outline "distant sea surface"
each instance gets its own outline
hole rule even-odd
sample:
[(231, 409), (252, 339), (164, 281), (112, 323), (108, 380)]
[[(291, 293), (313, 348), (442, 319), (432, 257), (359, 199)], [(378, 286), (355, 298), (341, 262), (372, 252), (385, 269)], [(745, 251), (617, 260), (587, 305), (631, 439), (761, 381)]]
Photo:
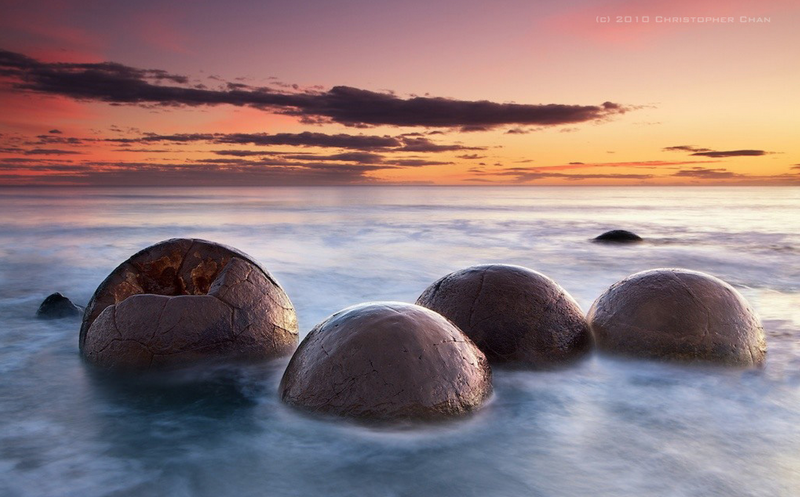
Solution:
[[(284, 188), (0, 189), (0, 495), (7, 496), (485, 496), (800, 495), (800, 188), (748, 188), (341, 187), (335, 188)], [(349, 305), (372, 300), (413, 301), (431, 282), (449, 272), (477, 263), (514, 263), (548, 274), (575, 297), (585, 311), (608, 286), (634, 272), (657, 267), (681, 267), (710, 273), (731, 283), (753, 304), (763, 320), (768, 340), (768, 359), (764, 369), (747, 371), (620, 360), (596, 355), (572, 368), (550, 372), (494, 370), (495, 392), (489, 404), (475, 416), (445, 424), (372, 427), (305, 416), (282, 405), (275, 392), (287, 360), (223, 371), (187, 371), (151, 384), (113, 381), (96, 374), (79, 359), (77, 320), (40, 321), (33, 318), (40, 301), (57, 290), (84, 306), (99, 283), (118, 264), (140, 248), (171, 237), (199, 237), (235, 246), (256, 258), (281, 282), (297, 308), (302, 336), (326, 316)], [(634, 247), (591, 244), (591, 238), (614, 227), (634, 231), (648, 240)]]

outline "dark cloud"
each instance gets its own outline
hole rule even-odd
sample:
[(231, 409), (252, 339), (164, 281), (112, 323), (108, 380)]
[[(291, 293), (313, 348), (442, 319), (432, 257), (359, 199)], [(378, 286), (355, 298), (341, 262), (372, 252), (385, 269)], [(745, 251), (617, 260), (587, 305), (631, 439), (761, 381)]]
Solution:
[(720, 161), (714, 160), (684, 160), (680, 161), (641, 161), (619, 162), (600, 162), (592, 163), (572, 162), (565, 164), (546, 166), (538, 166), (530, 169), (534, 169), (538, 171), (547, 171), (604, 168), (625, 168), (648, 169), (678, 169), (682, 166), (688, 165), (716, 163)]
[(216, 133), (173, 134), (167, 135), (149, 133), (137, 138), (110, 138), (105, 141), (124, 143), (145, 143), (160, 142), (177, 143), (206, 142), (220, 144), (271, 146), (280, 145), (305, 147), (341, 148), (367, 151), (374, 150), (381, 150), (400, 147), (404, 143), (398, 138), (390, 136), (368, 135), (330, 134), (314, 132), (302, 132), (300, 133), (279, 133), (275, 134), (259, 133), (234, 133), (230, 134)]
[(436, 161), (431, 161), (419, 159), (388, 159), (383, 162), (390, 164), (401, 167), (418, 167), (431, 166), (450, 165), (454, 162)]
[(762, 156), (772, 153), (763, 150), (747, 149), (720, 151), (704, 148), (700, 148), (688, 145), (682, 145), (678, 146), (665, 147), (662, 151), (674, 151), (691, 152), (691, 156), (699, 156), (715, 158), (721, 158), (743, 156)]
[(43, 164), (64, 163), (68, 163), (72, 162), (71, 160), (59, 159), (30, 158), (25, 158), (16, 157), (12, 158), (4, 158), (0, 159), (0, 163), (7, 165), (12, 165), (18, 167), (38, 166)]
[(666, 147), (661, 150), (666, 151), (674, 151), (695, 152), (710, 152), (712, 149), (702, 148), (698, 148), (693, 146), (687, 145), (676, 146)]
[(673, 174), (673, 176), (680, 177), (688, 177), (702, 179), (726, 179), (744, 176), (729, 171), (723, 168), (710, 168), (696, 167), (694, 168), (681, 170)]
[(791, 169), (800, 169), (800, 164), (795, 164), (793, 165), (792, 165)]
[(174, 153), (179, 152), (178, 150), (166, 149), (160, 149), (138, 148), (130, 148), (130, 144), (122, 144), (121, 146), (126, 148), (113, 149), (114, 152), (119, 152), (142, 153)]
[(468, 150), (485, 150), (485, 147), (471, 147), (455, 144), (447, 145), (437, 144), (426, 138), (413, 138), (403, 137), (403, 146), (397, 150), (412, 152), (442, 152)]
[(62, 132), (60, 130), (56, 129), (53, 129), (49, 130), (49, 133), (54, 134), (61, 134)]
[[(138, 138), (108, 138), (103, 141), (125, 144), (166, 142), (164, 143), (182, 143), (205, 142), (219, 144), (269, 146), (287, 146), (352, 149), (367, 152), (422, 152), (433, 153), (454, 151), (485, 150), (485, 147), (470, 147), (458, 144), (442, 144), (434, 142), (425, 137), (404, 135), (396, 136), (329, 134), (314, 132), (304, 132), (300, 133), (280, 133), (276, 134), (256, 133), (199, 133), (162, 135), (149, 132)], [(227, 155), (255, 155), (267, 152), (247, 151), (229, 151)]]
[(695, 167), (679, 171), (672, 175), (673, 177), (693, 179), (697, 181), (704, 180), (708, 183), (715, 183), (729, 185), (749, 185), (753, 186), (774, 185), (800, 185), (800, 178), (797, 174), (787, 173), (772, 175), (755, 175), (735, 173), (723, 168), (711, 168)]
[(284, 158), (288, 159), (304, 161), (308, 160), (319, 161), (340, 161), (353, 162), (363, 164), (375, 164), (383, 162), (384, 156), (379, 154), (364, 152), (349, 152), (340, 154), (326, 155), (304, 154), (295, 154), (283, 155)]
[(544, 179), (563, 179), (569, 181), (579, 181), (591, 179), (632, 179), (645, 180), (655, 177), (651, 174), (632, 174), (574, 173), (564, 173), (551, 170), (544, 168), (518, 167), (511, 167), (498, 171), (485, 171), (475, 170), (474, 173), (480, 176), (499, 176), (508, 178), (512, 181), (521, 183), (534, 181)]
[[(236, 158), (216, 159), (201, 159), (195, 162), (208, 164), (265, 165), (300, 166), (306, 167), (311, 164), (320, 167), (329, 162), (349, 162), (354, 165), (370, 165), (372, 170), (412, 167), (435, 166), (452, 164), (452, 162), (432, 161), (419, 159), (389, 158), (379, 154), (361, 153), (348, 153), (328, 155), (318, 154), (303, 154), (271, 153), (273, 157), (261, 159), (257, 161), (248, 160), (244, 158), (252, 154), (240, 155)], [(224, 155), (237, 155), (235, 154), (220, 154)]]
[(24, 152), (25, 155), (75, 155), (82, 154), (82, 152), (70, 150), (52, 149), (29, 149)]
[(731, 151), (719, 151), (697, 152), (690, 154), (693, 156), (700, 156), (716, 158), (720, 158), (740, 156), (762, 156), (770, 153), (763, 150), (733, 150)]
[(627, 108), (619, 104), (606, 102), (598, 106), (565, 105), (561, 104), (531, 105), (507, 103), (503, 104), (486, 101), (466, 101), (436, 97), (417, 97), (402, 99), (394, 95), (342, 86), (337, 86), (324, 93), (292, 95), (285, 114), (321, 117), (346, 125), (368, 124), (372, 125), (447, 127), (479, 127), (490, 128), (503, 125), (520, 124), (554, 125), (598, 120), (626, 112)]
[(482, 159), (486, 157), (478, 154), (462, 154), (464, 155), (455, 156), (459, 159), (467, 160), (471, 160)]
[(242, 157), (261, 156), (270, 155), (271, 153), (267, 151), (241, 150), (216, 150), (211, 152), (217, 155), (227, 156)]
[(550, 172), (543, 171), (539, 172), (517, 173), (508, 174), (515, 177), (515, 181), (520, 182), (525, 182), (534, 181), (542, 179), (550, 179), (555, 178), (564, 179), (570, 181), (581, 181), (589, 179), (632, 179), (645, 180), (655, 177), (650, 174), (573, 174)]
[(384, 155), (364, 152), (351, 152), (331, 155), (303, 154), (281, 154), (282, 158), (298, 161), (345, 161), (360, 164), (383, 165), (403, 167), (416, 167), (446, 165), (453, 163), (451, 162), (433, 161), (420, 159), (388, 158)]
[[(192, 164), (196, 164), (224, 166), (226, 171), (233, 167), (240, 168), (240, 170), (256, 169), (260, 168), (301, 169), (348, 170), (375, 171), (383, 169), (392, 169), (396, 167), (392, 165), (386, 165), (344, 164), (338, 164), (322, 161), (312, 162), (308, 161), (302, 162), (280, 159), (281, 158), (273, 159), (249, 160), (241, 158), (232, 158), (230, 159), (200, 159), (192, 162)], [(136, 165), (142, 165), (141, 162)]]
[[(40, 174), (44, 172), (71, 172), (75, 173), (79, 172), (83, 174), (92, 172), (92, 170), (90, 166), (78, 164), (66, 164), (56, 163), (54, 164), (38, 164), (34, 167), (27, 168), (28, 171), (34, 171)], [(0, 161), (0, 171), (12, 171), (19, 174), (20, 167), (19, 164), (12, 163), (8, 163), (4, 161)]]
[(397, 138), (389, 136), (337, 134), (328, 134), (313, 132), (304, 132), (300, 133), (254, 134), (239, 133), (235, 134), (217, 135), (215, 143), (266, 145), (279, 145), (336, 148), (344, 148), (362, 150), (376, 150), (400, 146), (400, 142)]
[(246, 161), (226, 163), (223, 168), (218, 164), (201, 163), (183, 164), (156, 164), (144, 162), (87, 162), (75, 165), (50, 165), (36, 168), (51, 173), (44, 177), (30, 177), (13, 170), (4, 171), (0, 163), (0, 178), (9, 182), (31, 182), (45, 184), (63, 184), (147, 186), (151, 185), (166, 186), (292, 186), (362, 184), (375, 181), (368, 173), (388, 167), (351, 164), (310, 163), (301, 165), (275, 164)]
[(134, 143), (166, 142), (177, 143), (183, 143), (207, 141), (213, 141), (216, 135), (212, 133), (191, 133), (163, 135), (153, 133), (147, 133), (143, 136), (134, 138), (107, 138), (102, 141), (127, 144)]
[(601, 120), (628, 111), (628, 107), (610, 101), (599, 105), (532, 104), (500, 103), (485, 101), (468, 101), (437, 97), (419, 96), (403, 99), (391, 93), (382, 93), (339, 85), (326, 91), (307, 90), (303, 91), (280, 90), (267, 87), (253, 87), (236, 83), (224, 85), (217, 89), (207, 89), (188, 86), (189, 78), (156, 69), (139, 69), (113, 62), (95, 63), (46, 63), (21, 54), (0, 50), (0, 75), (13, 89), (65, 96), (80, 100), (99, 101), (115, 104), (185, 106), (221, 105), (248, 106), (294, 116), (308, 123), (334, 122), (355, 127), (382, 125), (395, 126), (452, 127), (475, 129), (511, 125), (529, 125), (550, 126)]
[(370, 174), (382, 170), (397, 170), (412, 167), (446, 165), (450, 162), (431, 161), (409, 158), (386, 158), (377, 154), (349, 157), (363, 162), (343, 162), (344, 156), (285, 153), (250, 161), (247, 157), (222, 157), (179, 162), (123, 161), (95, 161), (87, 160), (76, 162), (65, 160), (21, 158), (0, 159), (0, 182), (7, 184), (53, 184), (120, 185), (254, 186), (367, 184), (378, 181)]
[(79, 145), (83, 144), (83, 140), (79, 138), (71, 137), (55, 136), (47, 134), (41, 135), (36, 135), (37, 141), (29, 141), (24, 144), (29, 145), (52, 145), (56, 144), (61, 145)]

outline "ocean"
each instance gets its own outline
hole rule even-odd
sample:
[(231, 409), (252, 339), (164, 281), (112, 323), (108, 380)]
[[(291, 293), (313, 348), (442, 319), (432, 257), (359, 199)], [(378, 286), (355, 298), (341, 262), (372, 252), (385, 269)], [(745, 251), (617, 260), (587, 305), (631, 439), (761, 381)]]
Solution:
[[(251, 188), (0, 188), (0, 496), (369, 496), (800, 495), (800, 188), (782, 187), (361, 187)], [(108, 272), (138, 249), (172, 237), (200, 237), (233, 246), (253, 256), (279, 280), (296, 306), (302, 336), (326, 316), (355, 303), (379, 300), (413, 301), (431, 282), (452, 271), (478, 263), (520, 264), (553, 277), (585, 310), (611, 284), (635, 272), (656, 267), (681, 267), (710, 273), (732, 284), (749, 300), (763, 320), (768, 342), (767, 364), (760, 370), (737, 370), (619, 359), (595, 354), (571, 368), (546, 372), (494, 369), (495, 393), (486, 407), (471, 417), (446, 423), (374, 426), (310, 417), (282, 405), (276, 389), (288, 358), (254, 366), (180, 372), (145, 382), (107, 378), (81, 362), (78, 350), (78, 319), (43, 321), (33, 318), (40, 302), (57, 290), (83, 306)], [(647, 240), (633, 247), (591, 244), (593, 237), (615, 227), (634, 231)]]

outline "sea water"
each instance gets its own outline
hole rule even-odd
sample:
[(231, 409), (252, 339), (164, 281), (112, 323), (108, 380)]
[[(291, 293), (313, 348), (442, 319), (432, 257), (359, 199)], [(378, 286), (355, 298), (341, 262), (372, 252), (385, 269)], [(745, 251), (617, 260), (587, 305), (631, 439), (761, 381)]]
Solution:
[[(800, 483), (800, 188), (333, 187), (329, 188), (282, 188), (0, 189), (0, 496), (221, 496), (324, 496), (799, 495)], [(138, 249), (171, 237), (200, 237), (238, 247), (262, 263), (282, 284), (297, 308), (302, 337), (323, 318), (349, 305), (374, 300), (413, 301), (431, 282), (451, 271), (478, 263), (512, 263), (549, 274), (586, 309), (608, 286), (634, 272), (657, 267), (680, 267), (712, 273), (734, 285), (752, 304), (764, 321), (769, 351), (765, 368), (747, 371), (616, 359), (598, 355), (565, 370), (541, 372), (494, 369), (495, 393), (487, 406), (474, 416), (442, 424), (411, 424), (383, 427), (306, 416), (281, 404), (275, 392), (288, 358), (250, 367), (190, 370), (145, 381), (109, 379), (82, 363), (78, 351), (78, 320), (40, 321), (33, 316), (45, 296), (57, 290), (84, 306), (103, 277)], [(642, 245), (618, 246), (591, 244), (591, 237), (613, 228), (630, 229), (647, 239)]]

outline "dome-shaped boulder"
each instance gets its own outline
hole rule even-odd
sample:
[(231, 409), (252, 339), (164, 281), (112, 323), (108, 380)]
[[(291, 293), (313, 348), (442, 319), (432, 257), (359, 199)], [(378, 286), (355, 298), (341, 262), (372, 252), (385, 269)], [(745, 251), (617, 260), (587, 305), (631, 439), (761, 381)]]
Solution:
[(571, 296), (554, 281), (541, 273), (519, 266), (496, 264), (473, 266), (448, 274), (428, 287), (417, 300), (417, 304), (438, 312), (456, 324), (486, 355), (491, 362), (537, 368), (548, 368), (571, 362), (584, 356), (591, 348), (592, 340), (583, 312)]
[(593, 241), (598, 243), (617, 244), (626, 244), (643, 242), (643, 240), (640, 236), (627, 230), (616, 229), (614, 230), (608, 231), (594, 238)]
[(441, 316), (417, 305), (394, 302), (363, 304), (347, 308), (331, 316), (314, 328), (301, 343), (288, 365), (280, 385), (280, 396), (286, 403), (312, 412), (375, 420), (438, 419), (467, 413), (480, 407), (491, 394), (491, 371), (484, 355), (458, 328)]
[(594, 334), (598, 349), (610, 353), (636, 357), (691, 362), (713, 363), (746, 366), (761, 365), (765, 359), (766, 345), (764, 331), (757, 315), (738, 291), (720, 279), (704, 273), (682, 269), (654, 269), (634, 274), (613, 285), (593, 303), (587, 318)]
[(184, 365), (206, 359), (225, 359), (248, 360), (267, 359), (291, 353), (298, 341), (296, 314), (289, 298), (274, 278), (247, 255), (235, 249), (209, 241), (194, 239), (171, 239), (142, 250), (116, 268), (99, 286), (85, 311), (79, 339), (81, 353), (90, 362), (106, 368), (137, 370)]

